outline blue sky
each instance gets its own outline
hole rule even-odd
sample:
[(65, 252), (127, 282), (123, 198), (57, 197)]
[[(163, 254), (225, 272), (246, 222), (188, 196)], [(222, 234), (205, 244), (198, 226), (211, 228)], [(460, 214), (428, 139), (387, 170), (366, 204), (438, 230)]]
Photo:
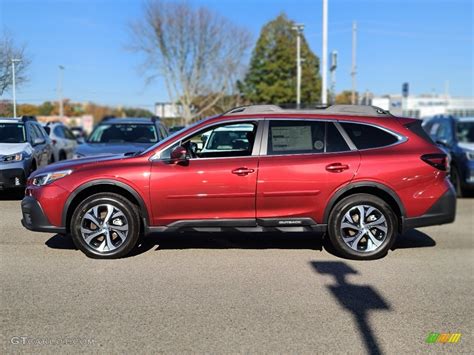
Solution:
[[(159, 79), (153, 84), (145, 85), (145, 77), (138, 71), (143, 57), (126, 49), (132, 40), (127, 25), (140, 17), (143, 1), (126, 0), (0, 0), (0, 27), (9, 31), (19, 43), (26, 44), (32, 63), (29, 71), (30, 81), (19, 89), (17, 94), (19, 102), (39, 103), (46, 100), (55, 100), (59, 64), (65, 65), (64, 96), (74, 101), (92, 101), (103, 104), (137, 106), (151, 109), (155, 101), (167, 101), (167, 93)], [(449, 80), (450, 94), (458, 96), (472, 96), (474, 88), (474, 54), (473, 1), (468, 0), (329, 0), (329, 51), (336, 49), (339, 53), (339, 66), (337, 70), (337, 92), (351, 87), (351, 24), (354, 19), (358, 24), (358, 69), (357, 86), (360, 91), (369, 90), (377, 94), (399, 93), (403, 82), (409, 81), (411, 93), (444, 93), (445, 82)], [(251, 31), (255, 42), (262, 26), (284, 10), (292, 20), (306, 24), (305, 34), (312, 50), (319, 56), (321, 52), (321, 0), (189, 0), (193, 4), (205, 5)], [(10, 92), (3, 97), (10, 98)]]

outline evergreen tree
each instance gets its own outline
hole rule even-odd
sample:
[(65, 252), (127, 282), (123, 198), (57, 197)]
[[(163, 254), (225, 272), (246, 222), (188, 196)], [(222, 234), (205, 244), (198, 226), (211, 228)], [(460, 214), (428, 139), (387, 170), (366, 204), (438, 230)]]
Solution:
[[(243, 82), (238, 84), (245, 101), (252, 103), (280, 104), (296, 103), (296, 31), (292, 29), (294, 22), (288, 19), (285, 14), (280, 14), (277, 18), (264, 26), (256, 45), (253, 51), (249, 69)], [(321, 79), (319, 73), (319, 59), (310, 49), (303, 34), (301, 37), (302, 78), (301, 83), (301, 104), (315, 104), (320, 101), (321, 85)]]

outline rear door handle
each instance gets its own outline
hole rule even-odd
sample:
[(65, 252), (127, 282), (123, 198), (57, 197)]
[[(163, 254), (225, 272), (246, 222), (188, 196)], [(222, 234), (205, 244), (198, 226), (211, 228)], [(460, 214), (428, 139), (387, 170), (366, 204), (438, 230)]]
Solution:
[(240, 176), (245, 176), (249, 174), (254, 173), (255, 170), (253, 169), (249, 169), (245, 167), (240, 167), (242, 168), (239, 168), (232, 170), (232, 173), (237, 175)]
[(326, 166), (326, 170), (330, 172), (336, 173), (341, 172), (345, 170), (349, 169), (349, 165), (345, 164), (338, 163), (334, 163)]

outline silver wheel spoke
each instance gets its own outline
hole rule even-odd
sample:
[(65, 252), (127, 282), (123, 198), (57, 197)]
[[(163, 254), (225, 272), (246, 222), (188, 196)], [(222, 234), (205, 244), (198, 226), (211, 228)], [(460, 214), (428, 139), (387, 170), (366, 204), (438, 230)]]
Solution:
[[(369, 239), (367, 247), (367, 251), (371, 251), (377, 249), (382, 243), (382, 241), (378, 240), (369, 230), (367, 233)], [(373, 245), (370, 245), (371, 244)]]
[(107, 209), (107, 213), (105, 219), (104, 217), (104, 222), (107, 223), (108, 223), (108, 222), (114, 211), (114, 207), (113, 206), (108, 204), (107, 206), (106, 204)]
[(114, 231), (128, 231), (128, 225), (119, 226), (113, 225), (109, 225), (109, 228)]
[(359, 229), (361, 228), (356, 225), (350, 223), (344, 222), (341, 224), (341, 228), (347, 228), (358, 231), (359, 230), (361, 230)]
[(111, 237), (109, 232), (106, 232), (105, 234), (106, 238), (108, 251), (112, 251), (113, 250), (117, 248), (113, 245)]
[(122, 242), (125, 241), (126, 237), (123, 233), (119, 231), (115, 231), (116, 234), (117, 232), (117, 234), (122, 240)]
[(97, 227), (100, 227), (100, 223), (96, 217), (89, 213), (88, 213), (84, 215), (83, 219), (85, 219), (89, 220), (94, 223)]
[(366, 227), (370, 228), (370, 227), (378, 225), (386, 222), (386, 220), (384, 216), (381, 216), (380, 218), (375, 221), (371, 222), (366, 224)]
[[(86, 235), (84, 238), (85, 242), (90, 245), (90, 242), (96, 237), (103, 234), (104, 233), (103, 230), (100, 230), (94, 233)], [(82, 232), (82, 228), (81, 230), (82, 233), (84, 237), (84, 234), (86, 233)]]

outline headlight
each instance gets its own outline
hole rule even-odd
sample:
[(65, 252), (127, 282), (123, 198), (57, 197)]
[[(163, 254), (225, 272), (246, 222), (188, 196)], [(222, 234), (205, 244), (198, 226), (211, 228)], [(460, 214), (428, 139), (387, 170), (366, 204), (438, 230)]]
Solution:
[(474, 151), (466, 151), (466, 156), (468, 160), (474, 160)]
[(25, 153), (23, 152), (15, 154), (4, 156), (2, 159), (3, 162), (14, 162), (23, 160), (25, 156)]
[(44, 174), (40, 174), (33, 178), (32, 183), (33, 185), (37, 186), (41, 186), (49, 184), (55, 181), (71, 174), (73, 170), (66, 170), (64, 171), (60, 171)]

